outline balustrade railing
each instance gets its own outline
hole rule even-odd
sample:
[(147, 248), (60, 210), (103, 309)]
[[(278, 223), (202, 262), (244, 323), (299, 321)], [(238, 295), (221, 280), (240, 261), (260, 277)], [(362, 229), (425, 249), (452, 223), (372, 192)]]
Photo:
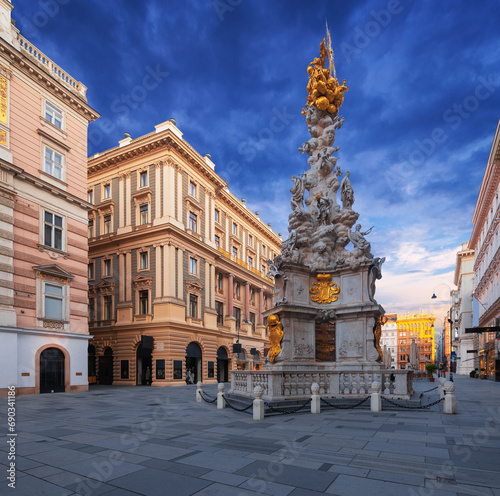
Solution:
[(255, 274), (271, 282), (273, 282), (273, 280), (268, 277), (262, 273), (262, 272), (257, 269), (253, 267), (243, 260), (239, 258), (234, 256), (230, 253), (220, 247), (217, 247), (218, 250), (222, 255)]

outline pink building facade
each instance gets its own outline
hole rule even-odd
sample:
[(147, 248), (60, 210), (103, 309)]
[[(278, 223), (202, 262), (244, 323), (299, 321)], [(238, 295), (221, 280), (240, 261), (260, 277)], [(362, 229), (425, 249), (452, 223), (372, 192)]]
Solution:
[(5, 395), (10, 386), (16, 386), (18, 394), (86, 390), (88, 386), (87, 366), (88, 332), (88, 290), (87, 195), (87, 126), (99, 116), (87, 103), (85, 86), (73, 79), (20, 34), (11, 22), (12, 4), (6, 0), (0, 0), (0, 295), (0, 395)]

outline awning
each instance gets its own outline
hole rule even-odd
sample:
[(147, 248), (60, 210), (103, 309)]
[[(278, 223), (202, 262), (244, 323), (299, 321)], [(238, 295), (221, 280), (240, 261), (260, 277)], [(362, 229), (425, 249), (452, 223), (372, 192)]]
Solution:
[(500, 327), (498, 326), (493, 326), (489, 327), (479, 327), (467, 328), (465, 329), (465, 333), (475, 333), (494, 332), (500, 332)]

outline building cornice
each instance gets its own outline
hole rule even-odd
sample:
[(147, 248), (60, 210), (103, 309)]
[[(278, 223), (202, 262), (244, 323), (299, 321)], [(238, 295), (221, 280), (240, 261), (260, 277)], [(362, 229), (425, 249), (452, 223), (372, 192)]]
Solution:
[(52, 75), (42, 62), (37, 62), (35, 58), (28, 52), (24, 53), (21, 49), (17, 49), (0, 37), (0, 55), (3, 55), (9, 62), (11, 66), (13, 66), (27, 77), (61, 100), (89, 122), (96, 120), (101, 115), (88, 105), (85, 95), (69, 86), (64, 80)]

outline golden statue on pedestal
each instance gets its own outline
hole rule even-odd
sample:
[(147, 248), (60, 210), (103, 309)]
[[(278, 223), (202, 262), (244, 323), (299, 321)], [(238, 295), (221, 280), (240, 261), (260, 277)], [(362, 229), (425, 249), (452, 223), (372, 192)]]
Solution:
[(269, 355), (269, 360), (272, 364), (275, 358), (281, 351), (281, 342), (284, 335), (283, 328), (281, 323), (277, 314), (272, 314), (268, 316), (267, 323), (266, 327), (268, 331), (269, 340), (271, 344)]

